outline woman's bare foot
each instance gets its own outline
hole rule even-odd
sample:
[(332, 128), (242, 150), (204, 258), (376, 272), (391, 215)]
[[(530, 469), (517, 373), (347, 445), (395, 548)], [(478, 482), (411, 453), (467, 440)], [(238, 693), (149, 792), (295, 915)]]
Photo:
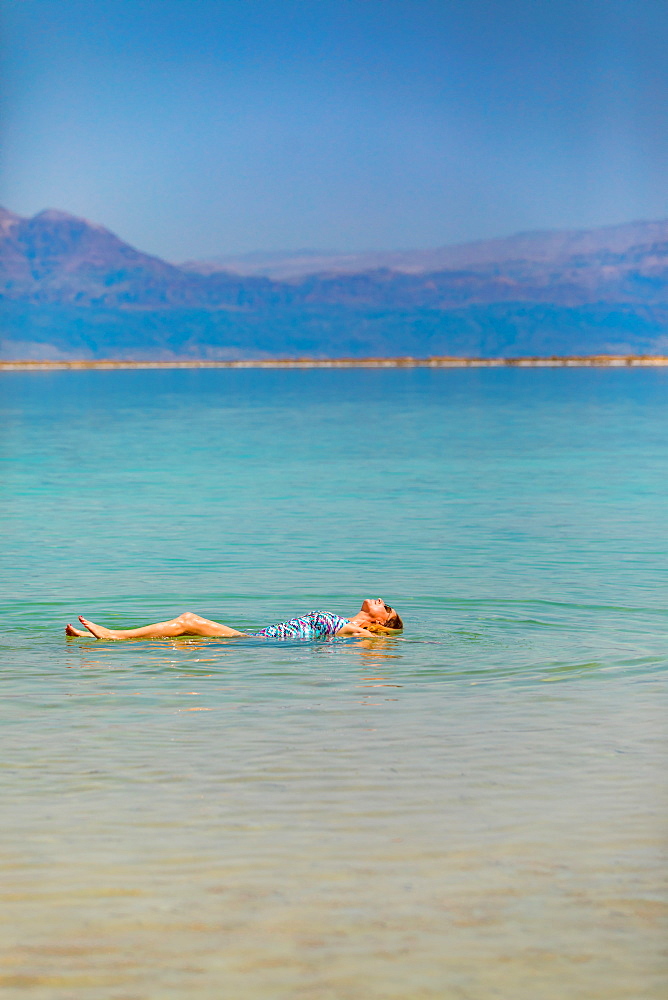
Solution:
[(120, 638), (119, 634), (102, 626), (95, 624), (81, 616), (79, 616), (79, 620), (97, 639), (116, 639)]
[(75, 627), (68, 623), (65, 628), (65, 632), (67, 636), (74, 637), (86, 637), (90, 638), (92, 634), (88, 631), (82, 631), (75, 628)]

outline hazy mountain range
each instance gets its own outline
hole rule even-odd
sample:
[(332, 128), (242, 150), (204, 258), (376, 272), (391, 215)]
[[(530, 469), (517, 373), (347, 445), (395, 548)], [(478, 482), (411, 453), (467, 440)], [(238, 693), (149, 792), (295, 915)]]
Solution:
[(193, 358), (385, 356), (406, 355), (500, 356), (608, 353), (660, 353), (668, 351), (668, 221), (640, 222), (589, 230), (522, 233), (511, 237), (428, 250), (361, 254), (300, 253), (244, 256), (176, 265), (136, 250), (103, 227), (52, 209), (27, 219), (0, 208), (0, 358)]
[(265, 276), (280, 280), (289, 280), (316, 273), (358, 273), (382, 268), (409, 273), (433, 272), (517, 260), (544, 261), (564, 261), (571, 257), (593, 254), (604, 250), (622, 253), (635, 246), (668, 242), (668, 219), (654, 222), (635, 222), (589, 230), (536, 231), (520, 233), (509, 237), (451, 245), (434, 249), (405, 251), (378, 251), (350, 254), (310, 250), (270, 253), (255, 252), (238, 256), (225, 256), (199, 261), (187, 261), (180, 266), (187, 270), (207, 274), (223, 270), (245, 275)]

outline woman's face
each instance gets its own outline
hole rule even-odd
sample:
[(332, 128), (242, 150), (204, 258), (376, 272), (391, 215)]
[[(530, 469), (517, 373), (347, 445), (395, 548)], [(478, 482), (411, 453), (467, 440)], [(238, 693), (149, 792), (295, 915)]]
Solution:
[(395, 614), (395, 611), (380, 598), (369, 598), (364, 600), (361, 607), (361, 611), (367, 614), (370, 619), (375, 622), (382, 625), (391, 617)]

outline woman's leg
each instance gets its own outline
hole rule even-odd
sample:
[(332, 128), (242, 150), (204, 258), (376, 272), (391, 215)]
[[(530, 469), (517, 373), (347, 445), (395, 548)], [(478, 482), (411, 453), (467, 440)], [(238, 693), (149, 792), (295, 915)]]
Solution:
[[(79, 615), (79, 620), (96, 638), (118, 640), (136, 638), (160, 638), (190, 635), (214, 637), (226, 637), (243, 636), (247, 634), (218, 623), (206, 619), (190, 612), (186, 612), (171, 620), (134, 629), (122, 630), (112, 630), (96, 624)], [(86, 635), (68, 625), (67, 633), (71, 635)]]

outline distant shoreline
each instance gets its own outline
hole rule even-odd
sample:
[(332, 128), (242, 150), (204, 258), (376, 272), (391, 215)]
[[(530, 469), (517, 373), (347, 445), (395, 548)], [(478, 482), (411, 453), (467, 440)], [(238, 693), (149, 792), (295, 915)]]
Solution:
[(578, 356), (490, 358), (434, 356), (426, 358), (404, 357), (383, 358), (285, 359), (250, 359), (223, 361), (191, 360), (156, 361), (146, 360), (12, 360), (0, 361), (0, 371), (104, 370), (137, 369), (168, 369), (327, 368), (416, 368), (569, 367), (629, 367), (668, 366), (668, 355), (594, 355)]

